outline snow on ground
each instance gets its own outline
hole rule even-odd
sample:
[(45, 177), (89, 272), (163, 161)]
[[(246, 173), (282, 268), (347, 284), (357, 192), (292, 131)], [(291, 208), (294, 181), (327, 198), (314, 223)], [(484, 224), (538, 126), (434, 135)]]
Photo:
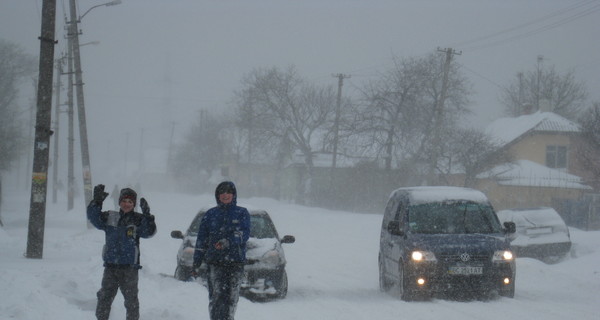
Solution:
[[(284, 244), (288, 264), (289, 292), (286, 299), (256, 304), (242, 297), (238, 306), (236, 320), (253, 319), (407, 319), (526, 319), (531, 320), (597, 319), (600, 309), (600, 265), (600, 231), (587, 232), (570, 229), (574, 244), (571, 256), (552, 266), (529, 258), (517, 258), (517, 278), (515, 299), (502, 298), (486, 301), (459, 301), (435, 299), (423, 302), (403, 302), (395, 296), (379, 292), (377, 260), (381, 215), (333, 211), (287, 204), (264, 198), (245, 199), (241, 189), (238, 204), (265, 208), (272, 216), (280, 235), (290, 234), (296, 236), (296, 244)], [(29, 194), (4, 190), (2, 213), (4, 225), (0, 231), (0, 319), (18, 319), (22, 320), (55, 319), (67, 320), (94, 319), (94, 311), (103, 268), (100, 255), (105, 233), (95, 229), (87, 229), (83, 202), (67, 213), (65, 203), (49, 204), (46, 213), (45, 241), (43, 259), (27, 259), (22, 255), (26, 251), (29, 208)], [(171, 230), (185, 230), (198, 208), (215, 203), (212, 195), (188, 195), (161, 193), (144, 194), (157, 218), (158, 232), (154, 238), (141, 240), (142, 264), (139, 287), (140, 291), (141, 318), (145, 320), (160, 319), (208, 319), (206, 288), (196, 283), (180, 282), (167, 275), (172, 275), (176, 264), (175, 257), (180, 241), (170, 237)], [(122, 296), (118, 294), (113, 306), (111, 319), (125, 319)]]

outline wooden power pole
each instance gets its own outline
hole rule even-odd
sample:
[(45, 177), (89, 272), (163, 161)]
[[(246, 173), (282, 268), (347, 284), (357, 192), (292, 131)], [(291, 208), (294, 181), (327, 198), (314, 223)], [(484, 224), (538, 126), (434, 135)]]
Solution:
[(43, 255), (43, 239), (44, 235), (48, 169), (49, 157), (49, 145), (52, 132), (50, 128), (51, 124), (52, 91), (53, 81), (54, 47), (56, 43), (55, 34), (56, 0), (43, 0), (40, 44), (39, 77), (38, 82), (36, 122), (35, 127), (34, 153), (32, 177), (30, 209), (26, 257), (41, 259)]
[(446, 98), (449, 74), (452, 56), (456, 54), (460, 56), (461, 52), (456, 52), (453, 48), (439, 49), (437, 51), (444, 52), (446, 56), (443, 73), (441, 93), (436, 105), (435, 108), (432, 145), (432, 150), (428, 178), (428, 185), (434, 185), (436, 180), (435, 175), (435, 169), (436, 169), (439, 156), (439, 151), (441, 139), (441, 132), (442, 128), (444, 103)]

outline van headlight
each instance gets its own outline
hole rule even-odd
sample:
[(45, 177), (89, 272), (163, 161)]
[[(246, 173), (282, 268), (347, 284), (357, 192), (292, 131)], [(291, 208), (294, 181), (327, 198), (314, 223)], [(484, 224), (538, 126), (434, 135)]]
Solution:
[(508, 250), (497, 250), (499, 251), (495, 251), (492, 260), (494, 262), (508, 262), (513, 261), (514, 257), (512, 251)]
[(425, 261), (436, 261), (436, 259), (434, 253), (429, 251), (414, 251), (411, 253), (411, 257), (412, 261), (418, 262)]

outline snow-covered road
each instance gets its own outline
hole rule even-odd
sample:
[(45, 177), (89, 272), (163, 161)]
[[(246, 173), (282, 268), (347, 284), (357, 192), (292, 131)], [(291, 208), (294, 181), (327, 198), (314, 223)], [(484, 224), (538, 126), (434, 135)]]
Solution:
[[(488, 301), (457, 301), (436, 299), (424, 302), (404, 302), (393, 296), (379, 292), (377, 261), (381, 215), (351, 213), (292, 205), (261, 198), (244, 199), (241, 189), (239, 205), (265, 208), (271, 215), (281, 235), (290, 234), (296, 236), (296, 243), (284, 245), (288, 262), (289, 290), (287, 299), (257, 304), (241, 297), (235, 319), (303, 319), (414, 319), (486, 319), (490, 320), (519, 319), (537, 320), (596, 319), (600, 311), (600, 248), (600, 231), (588, 232), (571, 229), (574, 245), (572, 257), (552, 266), (529, 258), (517, 258), (517, 278), (515, 299), (501, 298)], [(105, 238), (103, 232), (86, 228), (83, 204), (66, 213), (64, 202), (48, 206), (46, 217), (44, 256), (41, 260), (23, 258), (26, 247), (29, 206), (28, 194), (10, 193), (4, 197), (2, 217), (5, 225), (0, 231), (0, 319), (57, 319), (68, 320), (93, 319), (96, 297), (102, 274), (101, 249)], [(142, 319), (208, 319), (206, 289), (196, 283), (184, 283), (163, 275), (174, 273), (175, 257), (180, 241), (170, 238), (171, 229), (185, 230), (197, 209), (215, 203), (212, 195), (195, 196), (163, 193), (151, 193), (146, 195), (158, 224), (158, 233), (154, 238), (141, 240), (143, 268), (140, 274), (140, 298)], [(120, 293), (115, 300), (111, 319), (124, 319), (125, 313)]]

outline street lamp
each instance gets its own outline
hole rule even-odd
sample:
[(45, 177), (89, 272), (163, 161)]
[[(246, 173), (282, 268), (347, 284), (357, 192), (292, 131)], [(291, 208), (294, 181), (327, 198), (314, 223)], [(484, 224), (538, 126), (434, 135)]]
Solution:
[(88, 45), (97, 45), (101, 43), (98, 41), (90, 41), (92, 42), (88, 42), (78, 45), (81, 47)]
[[(77, 25), (85, 15), (95, 8), (102, 6), (108, 6), (120, 4), (122, 0), (116, 0), (103, 4), (94, 6), (89, 9), (81, 16), (77, 20), (76, 5), (76, 0), (70, 0), (70, 30), (69, 34), (72, 39), (71, 48), (74, 57), (76, 97), (77, 97), (78, 113), (82, 162), (83, 177), (84, 199), (86, 207), (92, 199), (92, 181), (90, 163), (86, 121), (83, 88), (82, 72), (80, 55), (79, 32)], [(88, 227), (91, 228), (91, 226), (88, 221)]]
[(123, 2), (120, 0), (115, 0), (110, 2), (94, 6), (93, 6), (87, 10), (84, 14), (80, 16), (78, 22), (80, 22), (86, 14), (90, 12), (93, 9), (102, 6), (111, 6), (120, 4)]

